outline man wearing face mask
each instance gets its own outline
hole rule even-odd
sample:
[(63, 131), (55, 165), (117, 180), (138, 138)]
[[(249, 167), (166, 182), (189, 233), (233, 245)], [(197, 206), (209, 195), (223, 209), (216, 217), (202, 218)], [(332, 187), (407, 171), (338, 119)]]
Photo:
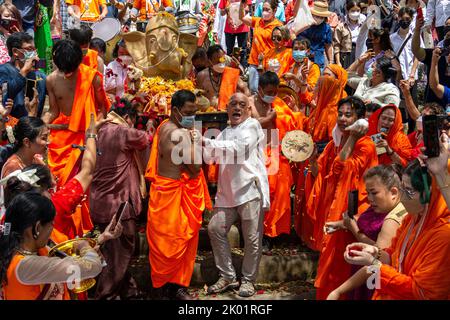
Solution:
[(325, 66), (325, 55), (329, 64), (333, 64), (334, 60), (332, 46), (332, 28), (327, 24), (326, 19), (332, 14), (328, 9), (328, 4), (325, 2), (316, 1), (313, 8), (311, 8), (311, 13), (316, 23), (305, 30), (296, 30), (297, 38), (307, 38), (311, 43), (311, 51), (314, 55), (314, 62), (319, 65), (319, 66), (322, 71)]
[(189, 285), (193, 272), (203, 211), (212, 208), (205, 178), (201, 166), (202, 151), (200, 134), (194, 128), (195, 114), (198, 109), (196, 102), (196, 96), (188, 90), (180, 90), (173, 95), (171, 101), (171, 113), (170, 118), (164, 121), (158, 128), (155, 134), (145, 176), (151, 183), (147, 225), (147, 238), (149, 243), (152, 286), (161, 296), (169, 299), (192, 300), (186, 289)]
[(197, 88), (205, 91), (205, 95), (211, 103), (211, 106), (217, 107), (219, 109), (224, 109), (225, 105), (220, 101), (226, 101), (236, 92), (241, 92), (249, 96), (249, 92), (247, 86), (240, 78), (240, 71), (239, 69), (227, 67), (225, 56), (225, 53), (220, 45), (215, 45), (208, 48), (207, 55), (209, 62), (209, 67), (198, 73), (197, 78)]
[[(420, 62), (414, 57), (411, 47), (411, 43), (413, 32), (410, 27), (413, 18), (415, 13), (413, 9), (406, 7), (402, 7), (399, 12), (398, 15), (400, 19), (399, 24), (399, 30), (395, 33), (390, 36), (392, 46), (395, 53), (399, 60), (401, 67), (402, 78), (409, 81), (412, 87), (413, 85), (414, 87), (415, 81), (418, 77), (417, 69)], [(425, 46), (421, 40), (421, 47)]]
[(93, 36), (93, 32), (91, 28), (86, 25), (81, 25), (79, 29), (69, 29), (69, 35), (70, 39), (74, 41), (81, 47), (83, 54), (83, 58), (82, 63), (92, 68), (97, 70), (103, 74), (104, 70), (104, 63), (103, 59), (99, 56), (97, 51), (89, 49), (89, 46)]
[[(7, 82), (8, 86), (7, 98), (14, 100), (14, 105), (10, 115), (16, 118), (27, 116), (30, 111), (35, 108), (37, 102), (37, 115), (41, 115), (45, 103), (46, 87), (45, 83), (46, 75), (35, 68), (35, 64), (39, 59), (34, 44), (34, 40), (29, 34), (22, 32), (18, 32), (10, 35), (6, 43), (11, 60), (4, 64), (0, 65), (0, 83)], [(34, 83), (37, 90), (37, 97), (30, 102), (25, 95), (27, 80), (31, 80), (27, 84)]]
[(279, 146), (286, 132), (297, 129), (302, 129), (288, 106), (277, 96), (279, 84), (279, 77), (274, 73), (269, 71), (260, 76), (259, 83), (258, 93), (251, 97), (250, 102), (252, 106), (252, 117), (257, 119), (266, 131), (267, 142), (266, 155), (269, 160), (265, 163), (268, 172), (270, 191), (270, 210), (266, 214), (264, 220), (265, 250), (269, 249), (271, 244), (271, 239), (279, 236), (282, 234), (290, 234), (291, 230), (291, 209), (290, 192), (293, 182), (292, 172), (288, 161), (285, 157), (278, 153)]
[(127, 92), (128, 74), (128, 67), (132, 64), (133, 60), (126, 48), (125, 42), (123, 41), (118, 42), (113, 52), (113, 57), (116, 58), (107, 65), (105, 72), (105, 89), (110, 97), (114, 99), (116, 97), (121, 97)]

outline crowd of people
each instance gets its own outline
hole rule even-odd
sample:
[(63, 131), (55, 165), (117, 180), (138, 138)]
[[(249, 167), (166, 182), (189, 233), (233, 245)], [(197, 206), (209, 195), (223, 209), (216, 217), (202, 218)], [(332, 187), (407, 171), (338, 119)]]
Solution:
[[(450, 299), (450, 176), (449, 172), (450, 54), (450, 1), (418, 0), (220, 0), (216, 1), (182, 0), (83, 0), (25, 1), (5, 0), (0, 6), (0, 121), (1, 139), (0, 166), (0, 299), (13, 300), (87, 299), (87, 293), (74, 293), (68, 270), (78, 269), (77, 283), (95, 278), (97, 282), (92, 299), (142, 299), (143, 289), (128, 270), (140, 240), (136, 236), (140, 222), (145, 221), (153, 298), (190, 300), (189, 289), (205, 211), (214, 212), (206, 227), (220, 278), (206, 289), (209, 295), (235, 289), (241, 297), (252, 297), (256, 292), (258, 269), (263, 253), (294, 232), (299, 244), (320, 253), (314, 285), (317, 300), (424, 299)], [(110, 55), (107, 42), (94, 36), (93, 25), (109, 17), (118, 20), (123, 34), (145, 30), (147, 23), (160, 15), (174, 17), (183, 31), (202, 40), (189, 55), (192, 68), (186, 77), (196, 88), (195, 92), (184, 89), (173, 92), (167, 114), (152, 117), (142, 111), (151, 98), (139, 92), (142, 70), (126, 38), (116, 42)], [(281, 143), (287, 134), (298, 129), (310, 135), (314, 152), (303, 162), (292, 162), (281, 150)], [(228, 114), (227, 127), (211, 138), (195, 119), (205, 104), (207, 109)], [(239, 221), (244, 243), (241, 275), (235, 271), (228, 236), (232, 225)], [(50, 247), (75, 239), (72, 255), (53, 256)], [(427, 128), (432, 115), (440, 135), (431, 154)], [(350, 204), (348, 194), (356, 192), (356, 202)], [(181, 25), (182, 21), (194, 21), (193, 25)]]

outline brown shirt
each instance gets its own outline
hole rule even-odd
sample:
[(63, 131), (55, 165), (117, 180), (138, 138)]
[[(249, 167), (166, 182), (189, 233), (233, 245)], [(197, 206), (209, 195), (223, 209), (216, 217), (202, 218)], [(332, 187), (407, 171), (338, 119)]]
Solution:
[(146, 148), (149, 144), (149, 137), (146, 132), (125, 126), (113, 123), (107, 123), (99, 130), (98, 137), (98, 149), (102, 153), (97, 159), (91, 190), (90, 204), (92, 220), (96, 223), (109, 223), (119, 208), (120, 204), (128, 200), (132, 205), (128, 211), (122, 216), (122, 220), (133, 219), (137, 217), (141, 210), (141, 200), (139, 188), (139, 172), (134, 157), (135, 151), (142, 150)]

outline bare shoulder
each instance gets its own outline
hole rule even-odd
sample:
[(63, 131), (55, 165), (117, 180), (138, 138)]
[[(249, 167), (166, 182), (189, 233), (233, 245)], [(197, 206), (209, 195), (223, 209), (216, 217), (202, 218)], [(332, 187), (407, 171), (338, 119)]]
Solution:
[(199, 72), (197, 76), (197, 79), (200, 83), (200, 81), (204, 81), (209, 75), (209, 68), (205, 68), (205, 69)]
[(56, 72), (57, 71), (53, 71), (53, 72), (49, 74), (46, 78), (46, 82), (47, 86), (49, 84), (53, 84), (56, 80), (58, 76)]

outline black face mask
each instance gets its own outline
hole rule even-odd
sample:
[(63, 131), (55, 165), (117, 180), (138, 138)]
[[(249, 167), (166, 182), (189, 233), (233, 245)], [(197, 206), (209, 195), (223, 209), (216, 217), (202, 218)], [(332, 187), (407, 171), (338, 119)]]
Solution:
[(369, 38), (366, 40), (366, 44), (367, 50), (372, 50), (373, 48), (373, 40)]
[(399, 22), (399, 26), (404, 29), (410, 28), (409, 27), (411, 23), (411, 21), (406, 21), (402, 20)]

